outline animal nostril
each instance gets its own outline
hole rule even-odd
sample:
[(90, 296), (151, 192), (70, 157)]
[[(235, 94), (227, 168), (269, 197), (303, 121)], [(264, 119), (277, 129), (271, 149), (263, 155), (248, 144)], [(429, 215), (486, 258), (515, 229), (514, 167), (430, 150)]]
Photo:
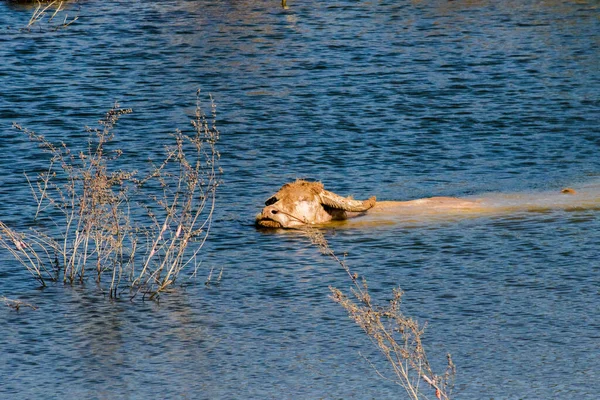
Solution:
[(272, 209), (271, 211), (271, 215), (272, 214), (274, 215), (278, 213), (278, 211), (274, 209)]

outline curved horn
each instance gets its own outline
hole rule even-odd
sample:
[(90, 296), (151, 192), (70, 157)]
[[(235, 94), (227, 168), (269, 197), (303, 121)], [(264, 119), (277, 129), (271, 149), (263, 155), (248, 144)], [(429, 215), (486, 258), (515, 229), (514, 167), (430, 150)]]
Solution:
[(351, 212), (362, 212), (366, 211), (374, 206), (376, 202), (376, 197), (374, 196), (365, 201), (355, 200), (350, 198), (346, 198), (325, 190), (323, 190), (320, 194), (321, 203), (326, 206), (331, 208), (338, 209)]

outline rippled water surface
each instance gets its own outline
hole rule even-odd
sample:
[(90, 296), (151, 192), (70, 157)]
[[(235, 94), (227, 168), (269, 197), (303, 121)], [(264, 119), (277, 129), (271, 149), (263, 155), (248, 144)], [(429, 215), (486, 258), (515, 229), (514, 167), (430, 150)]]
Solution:
[[(391, 399), (406, 396), (402, 388), (377, 376), (365, 357), (384, 373), (387, 367), (363, 333), (328, 296), (328, 286), (350, 287), (346, 273), (296, 232), (270, 234), (257, 231), (251, 223), (265, 199), (284, 183), (299, 177), (321, 180), (332, 191), (362, 199), (373, 194), (384, 200), (400, 200), (431, 196), (475, 196), (487, 193), (538, 193), (589, 187), (600, 180), (600, 9), (597, 1), (292, 1), (284, 11), (278, 1), (88, 1), (67, 10), (80, 18), (67, 28), (53, 31), (43, 24), (23, 32), (33, 10), (3, 1), (0, 6), (0, 219), (17, 227), (31, 222), (32, 198), (23, 173), (38, 170), (46, 157), (11, 126), (14, 121), (53, 140), (84, 147), (87, 139), (84, 126), (93, 125), (115, 101), (135, 111), (121, 120), (117, 132), (125, 161), (134, 164), (160, 151), (175, 128), (187, 128), (199, 86), (217, 102), (224, 174), (212, 236), (203, 251), (203, 264), (197, 280), (181, 279), (183, 285), (157, 302), (111, 301), (99, 292), (93, 280), (77, 286), (52, 285), (42, 290), (8, 253), (0, 253), (0, 295), (33, 303), (39, 310), (0, 308), (0, 398), (122, 398)], [(458, 371), (454, 395), (460, 399), (596, 399), (600, 390), (600, 228), (598, 207), (516, 212), (472, 218), (371, 225), (325, 231), (331, 245), (357, 273), (367, 278), (374, 298), (388, 300), (393, 287), (403, 287), (405, 313), (427, 323), (425, 342), (431, 363), (441, 372), (447, 351), (452, 353)], [(210, 269), (224, 267), (221, 285), (203, 285)]]

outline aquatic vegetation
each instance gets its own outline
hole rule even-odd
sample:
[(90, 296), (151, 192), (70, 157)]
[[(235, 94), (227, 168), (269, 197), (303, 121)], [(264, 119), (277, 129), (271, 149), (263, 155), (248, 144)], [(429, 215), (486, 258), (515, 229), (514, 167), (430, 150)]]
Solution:
[(43, 27), (55, 30), (67, 27), (79, 19), (78, 13), (73, 13), (69, 14), (69, 10), (73, 8), (72, 5), (78, 3), (78, 1), (60, 0), (12, 0), (8, 3), (17, 7), (32, 8), (33, 12), (27, 24), (24, 29), (30, 31), (32, 27), (37, 26), (41, 29)]
[(18, 311), (23, 307), (27, 307), (32, 309), (33, 310), (37, 310), (37, 307), (29, 303), (19, 300), (14, 299), (10, 299), (4, 296), (0, 296), (0, 301), (4, 302), (6, 306), (7, 306), (17, 311)]
[(456, 370), (449, 353), (447, 357), (447, 367), (444, 375), (435, 375), (430, 365), (421, 340), (425, 330), (417, 321), (404, 315), (400, 309), (403, 292), (400, 288), (394, 289), (392, 298), (386, 307), (377, 306), (373, 302), (369, 293), (366, 279), (359, 280), (358, 274), (352, 272), (344, 260), (339, 258), (329, 246), (323, 234), (313, 229), (305, 230), (314, 244), (318, 245), (322, 252), (329, 256), (345, 270), (353, 284), (352, 292), (354, 300), (335, 287), (329, 287), (332, 293), (331, 298), (346, 310), (350, 318), (359, 325), (386, 358), (394, 373), (393, 378), (386, 378), (382, 372), (375, 370), (377, 374), (386, 379), (390, 379), (404, 388), (411, 399), (423, 399), (429, 397), (423, 392), (427, 389), (433, 390), (436, 398), (442, 400), (450, 399)]
[(15, 124), (15, 127), (51, 155), (47, 171), (40, 173), (35, 181), (30, 184), (37, 207), (34, 219), (37, 227), (25, 232), (16, 231), (0, 221), (0, 246), (8, 250), (43, 286), (48, 281), (62, 280), (68, 283), (83, 281), (91, 272), (101, 287), (107, 281), (110, 297), (117, 297), (120, 291), (127, 289), (131, 298), (142, 291), (152, 298), (173, 284), (183, 269), (190, 269), (195, 274), (199, 265), (198, 255), (209, 234), (221, 172), (216, 145), (219, 139), (219, 132), (216, 127), (216, 109), (211, 97), (212, 121), (202, 112), (198, 90), (195, 117), (191, 122), (194, 132), (186, 133), (179, 130), (172, 134), (173, 144), (165, 146), (166, 155), (160, 164), (152, 164), (149, 172), (142, 176), (137, 170), (120, 168), (123, 149), (111, 150), (109, 146), (115, 137), (114, 129), (120, 117), (133, 112), (116, 104), (100, 122), (100, 128), (88, 129), (90, 137), (87, 151), (74, 152), (64, 143), (54, 144), (41, 135)]

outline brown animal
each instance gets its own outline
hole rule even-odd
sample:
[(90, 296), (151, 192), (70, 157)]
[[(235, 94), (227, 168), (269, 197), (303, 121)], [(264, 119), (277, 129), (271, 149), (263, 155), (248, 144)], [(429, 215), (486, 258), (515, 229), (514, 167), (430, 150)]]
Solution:
[(335, 220), (342, 220), (348, 217), (347, 212), (358, 213), (366, 212), (376, 204), (376, 197), (363, 201), (346, 198), (325, 190), (322, 183), (316, 182), (310, 182), (302, 180), (297, 181), (283, 185), (281, 189), (267, 200), (261, 213), (256, 216), (256, 224), (261, 227), (278, 228), (294, 228), (314, 224), (323, 224)]
[(280, 190), (268, 199), (261, 213), (256, 216), (256, 226), (268, 228), (298, 228), (308, 225), (319, 225), (364, 215), (368, 212), (369, 217), (363, 222), (382, 223), (394, 223), (422, 217), (429, 218), (446, 217), (454, 215), (478, 215), (488, 213), (502, 213), (533, 210), (543, 210), (551, 208), (569, 209), (574, 208), (596, 208), (599, 203), (597, 190), (593, 190), (583, 196), (573, 196), (571, 200), (557, 196), (574, 195), (578, 193), (571, 189), (563, 189), (562, 194), (552, 193), (497, 195), (474, 199), (462, 199), (451, 197), (435, 197), (406, 201), (386, 201), (376, 202), (375, 196), (363, 201), (341, 196), (324, 189), (322, 182), (297, 181), (283, 185)]
[(454, 210), (461, 209), (470, 209), (478, 206), (478, 201), (465, 200), (449, 197), (437, 197), (401, 202), (376, 202), (375, 196), (363, 201), (355, 200), (350, 197), (343, 197), (324, 189), (323, 184), (319, 182), (310, 182), (303, 180), (298, 180), (292, 183), (285, 184), (278, 192), (267, 200), (263, 209), (256, 217), (256, 224), (261, 227), (276, 228), (295, 228), (307, 225), (317, 225), (335, 221), (343, 220), (363, 214), (377, 204), (379, 210), (397, 206), (419, 209)]

